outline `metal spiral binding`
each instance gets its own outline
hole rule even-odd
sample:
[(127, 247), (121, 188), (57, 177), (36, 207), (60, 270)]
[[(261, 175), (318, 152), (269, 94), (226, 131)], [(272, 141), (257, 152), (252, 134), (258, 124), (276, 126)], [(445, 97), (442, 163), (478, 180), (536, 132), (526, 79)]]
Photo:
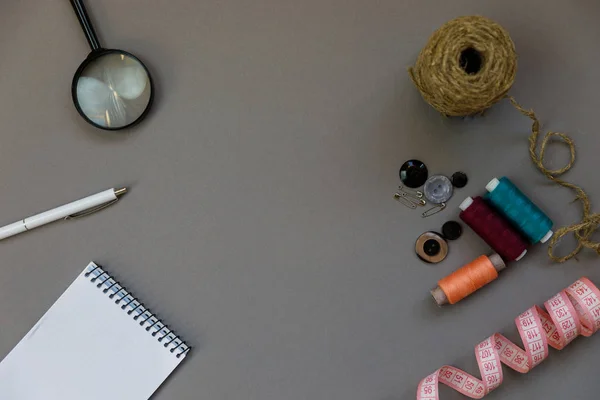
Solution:
[(154, 314), (148, 309), (122, 285), (100, 267), (93, 263), (88, 266), (85, 276), (90, 277), (90, 282), (95, 283), (97, 288), (102, 290), (110, 299), (114, 299), (115, 304), (120, 305), (122, 310), (126, 311), (128, 315), (133, 315), (133, 320), (138, 321), (141, 326), (154, 337), (158, 337), (157, 341), (161, 343), (172, 353), (176, 353), (177, 358), (183, 357), (189, 352), (191, 348)]

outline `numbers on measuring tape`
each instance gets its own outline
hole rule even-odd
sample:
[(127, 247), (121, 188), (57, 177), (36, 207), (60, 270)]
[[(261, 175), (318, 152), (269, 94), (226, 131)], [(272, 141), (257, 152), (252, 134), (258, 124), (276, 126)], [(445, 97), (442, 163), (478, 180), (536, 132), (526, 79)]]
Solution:
[(527, 336), (529, 340), (540, 337), (540, 333), (535, 329), (531, 329), (531, 330), (526, 331)]
[(523, 326), (528, 327), (529, 327), (535, 324), (534, 323), (532, 316), (522, 320), (522, 322)]
[(499, 334), (495, 334), (475, 346), (475, 352), (482, 379), (477, 378), (459, 369), (449, 366), (444, 366), (421, 381), (417, 393), (417, 400), (439, 400), (437, 388), (440, 382), (469, 397), (479, 399), (501, 385), (503, 378), (501, 363), (521, 373), (526, 373), (546, 359), (549, 353), (548, 346), (561, 349), (578, 336), (583, 335), (589, 336), (600, 329), (600, 290), (586, 278), (582, 278), (550, 299), (545, 304), (547, 312), (536, 306), (519, 315), (515, 320), (525, 351)]
[(519, 355), (517, 355), (514, 360), (515, 364), (522, 364), (525, 360), (525, 358)]
[(561, 327), (564, 329), (562, 330), (568, 330), (575, 326), (572, 320), (566, 320), (568, 321), (564, 321), (561, 323)]
[(568, 311), (563, 308), (561, 308), (556, 310), (556, 314), (558, 318), (562, 318), (568, 315)]
[(543, 355), (539, 354), (535, 355), (534, 354), (533, 359), (534, 363), (536, 364), (542, 361), (543, 361), (544, 358)]
[(543, 345), (540, 340), (539, 342), (535, 342), (533, 343), (529, 346), (531, 350), (532, 353), (538, 352), (543, 349)]
[(474, 388), (476, 383), (474, 381), (470, 380), (469, 380), (465, 383), (464, 388), (469, 391), (473, 389)]
[(598, 303), (598, 299), (594, 296), (589, 296), (584, 299), (585, 302), (588, 307), (592, 306)]

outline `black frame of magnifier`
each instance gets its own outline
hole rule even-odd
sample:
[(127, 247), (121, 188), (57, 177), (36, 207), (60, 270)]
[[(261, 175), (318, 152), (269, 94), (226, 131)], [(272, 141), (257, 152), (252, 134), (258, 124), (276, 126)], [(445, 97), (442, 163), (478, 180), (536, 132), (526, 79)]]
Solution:
[[(70, 0), (91, 49), (91, 51), (75, 72), (72, 82), (71, 91), (73, 102), (78, 113), (90, 124), (97, 128), (110, 131), (116, 131), (131, 127), (137, 124), (146, 117), (153, 103), (155, 90), (151, 75), (145, 64), (139, 58), (128, 52), (116, 49), (106, 49), (101, 46), (90, 19), (82, 0)], [(148, 77), (150, 85), (150, 96), (146, 107), (140, 116), (129, 124), (119, 127), (110, 127), (99, 125), (87, 117), (80, 106), (77, 95), (77, 85), (82, 73), (89, 64), (101, 57), (109, 54), (115, 54), (124, 55), (137, 61), (144, 69)]]

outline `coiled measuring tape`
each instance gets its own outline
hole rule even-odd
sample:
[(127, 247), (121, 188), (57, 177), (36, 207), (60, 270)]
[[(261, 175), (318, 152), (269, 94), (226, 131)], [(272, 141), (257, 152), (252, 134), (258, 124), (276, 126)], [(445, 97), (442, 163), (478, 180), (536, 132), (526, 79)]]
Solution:
[(579, 335), (589, 337), (600, 329), (600, 290), (588, 279), (583, 277), (544, 303), (546, 311), (537, 306), (533, 306), (515, 319), (519, 334), (525, 347), (525, 351), (497, 332), (475, 347), (475, 354), (482, 378), (481, 380), (457, 368), (450, 366), (444, 366), (422, 380), (418, 385), (417, 400), (439, 400), (438, 387), (440, 382), (470, 398), (480, 399), (501, 385), (503, 378), (501, 363), (520, 373), (526, 373), (545, 360), (549, 353), (548, 346), (561, 350)]

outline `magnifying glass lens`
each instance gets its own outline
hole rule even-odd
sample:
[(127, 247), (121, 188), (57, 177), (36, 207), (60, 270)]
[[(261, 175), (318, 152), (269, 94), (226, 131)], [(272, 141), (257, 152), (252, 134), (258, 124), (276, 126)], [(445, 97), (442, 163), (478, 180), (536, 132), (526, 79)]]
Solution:
[(132, 124), (142, 117), (150, 105), (152, 98), (152, 90), (150, 78), (148, 72), (142, 63), (133, 56), (118, 52), (108, 52), (100, 54), (94, 58), (86, 60), (75, 77), (74, 88), (74, 101), (80, 113), (92, 123), (102, 128), (111, 129), (118, 129)]

